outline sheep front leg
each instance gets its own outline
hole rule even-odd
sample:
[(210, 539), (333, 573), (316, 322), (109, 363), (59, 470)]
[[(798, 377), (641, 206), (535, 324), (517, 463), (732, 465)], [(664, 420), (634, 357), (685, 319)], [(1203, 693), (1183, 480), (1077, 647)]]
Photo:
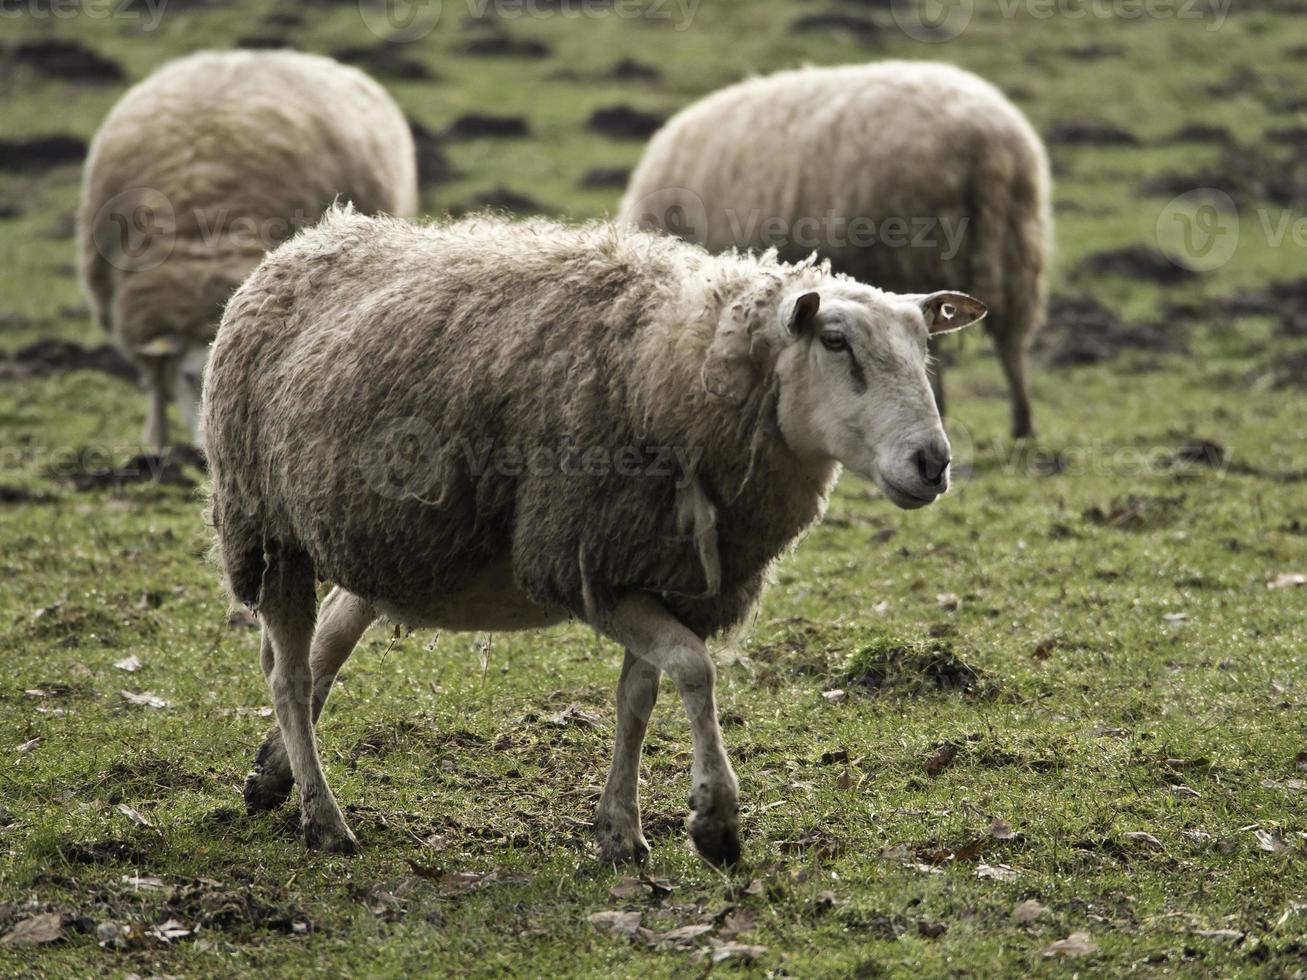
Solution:
[(626, 650), (617, 692), (617, 719), (613, 760), (595, 822), (601, 856), (605, 862), (635, 861), (643, 862), (649, 854), (649, 847), (641, 828), (638, 781), (641, 752), (648, 722), (656, 701), (661, 672), (656, 666)]
[(714, 864), (735, 864), (741, 856), (738, 829), (738, 783), (725, 752), (715, 708), (715, 668), (702, 640), (678, 621), (659, 601), (648, 595), (639, 594), (626, 597), (598, 625), (602, 632), (626, 646), (633, 655), (655, 669), (667, 672), (677, 685), (690, 722), (693, 741), (692, 790), (689, 799), (690, 811), (689, 832), (700, 854)]
[(325, 778), (315, 744), (313, 725), (313, 679), (310, 656), (316, 610), (312, 569), (299, 560), (282, 560), (279, 567), (270, 568), (259, 612), (267, 637), (264, 650), (271, 649), (271, 670), (264, 664), (278, 724), (295, 783), (300, 787), (301, 832), (307, 846), (334, 853), (351, 854), (358, 852), (358, 842), (347, 826)]
[[(375, 610), (368, 602), (336, 586), (324, 600), (320, 608), (311, 646), (310, 663), (313, 680), (312, 720), (316, 725), (339, 671), (366, 630), (376, 618)], [(243, 790), (247, 813), (254, 814), (276, 808), (288, 798), (294, 782), (291, 767), (278, 726), (273, 726), (256, 753), (253, 770), (246, 779)], [(262, 655), (265, 677), (270, 676), (274, 660), (270, 637), (265, 631)]]

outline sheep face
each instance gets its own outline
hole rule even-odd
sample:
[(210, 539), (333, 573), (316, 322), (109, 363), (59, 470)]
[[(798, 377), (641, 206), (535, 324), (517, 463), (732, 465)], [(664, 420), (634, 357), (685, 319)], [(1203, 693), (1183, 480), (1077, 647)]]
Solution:
[(928, 336), (957, 329), (983, 318), (985, 305), (962, 293), (944, 292), (918, 296), (890, 294), (852, 283), (827, 283), (818, 289), (791, 296), (782, 304), (781, 316), (790, 340), (776, 362), (779, 385), (778, 419), (787, 445), (798, 455), (816, 460), (835, 460), (876, 483), (897, 506), (908, 509), (926, 506), (947, 490), (950, 450), (926, 373)]

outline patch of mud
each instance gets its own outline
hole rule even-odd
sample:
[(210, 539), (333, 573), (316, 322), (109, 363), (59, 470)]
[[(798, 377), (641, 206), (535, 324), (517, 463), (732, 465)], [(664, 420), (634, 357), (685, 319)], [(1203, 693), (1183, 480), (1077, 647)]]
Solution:
[(664, 120), (661, 116), (623, 105), (595, 109), (587, 123), (589, 129), (614, 139), (644, 139), (652, 135), (662, 126)]
[(295, 903), (282, 901), (278, 897), (263, 894), (247, 884), (222, 882), (201, 879), (174, 887), (165, 904), (166, 914), (183, 922), (192, 928), (219, 930), (229, 933), (259, 932), (300, 933), (308, 931), (308, 918)]
[(1307, 337), (1307, 277), (1295, 280), (1274, 282), (1263, 288), (1243, 291), (1233, 299), (1216, 301), (1214, 305), (1217, 311), (1228, 316), (1268, 316), (1278, 320), (1277, 332), (1288, 337)]
[(87, 449), (47, 469), (46, 476), (70, 485), (77, 493), (116, 489), (135, 484), (149, 483), (158, 486), (193, 488), (197, 482), (184, 472), (179, 455), (172, 452), (162, 455), (151, 453), (138, 453), (119, 466), (107, 461), (99, 451)]
[(129, 841), (118, 839), (108, 839), (99, 841), (87, 842), (61, 840), (57, 846), (62, 857), (71, 864), (93, 865), (119, 863), (139, 864), (145, 857), (141, 849)]
[(57, 498), (53, 495), (47, 493), (29, 490), (24, 488), (0, 484), (0, 505), (41, 504), (54, 502)]
[(20, 42), (10, 49), (7, 59), (16, 64), (29, 67), (50, 78), (98, 84), (121, 81), (126, 77), (121, 65), (76, 41), (48, 38)]
[(1178, 129), (1168, 138), (1167, 142), (1174, 143), (1207, 143), (1231, 146), (1235, 145), (1236, 140), (1231, 132), (1223, 126), (1197, 123), (1184, 125)]
[(71, 164), (80, 164), (86, 156), (87, 146), (85, 140), (71, 135), (53, 134), (22, 139), (0, 140), (0, 171), (16, 173), (42, 174), (50, 168)]
[(345, 63), (358, 66), (377, 76), (396, 80), (411, 81), (432, 81), (437, 77), (426, 64), (416, 58), (408, 57), (402, 54), (408, 45), (384, 42), (373, 45), (353, 45), (339, 48), (332, 52), (332, 56)]
[(1139, 146), (1141, 141), (1134, 134), (1123, 128), (1107, 121), (1084, 119), (1058, 122), (1049, 127), (1045, 134), (1045, 141), (1051, 146)]
[(136, 801), (157, 799), (185, 789), (204, 789), (212, 783), (210, 777), (200, 773), (189, 772), (173, 760), (154, 755), (145, 755), (141, 757), (116, 761), (87, 781), (82, 788), (82, 794), (102, 796), (111, 804), (130, 799)]
[(0, 356), (0, 380), (15, 380), (85, 370), (99, 371), (134, 383), (139, 377), (138, 368), (113, 345), (103, 344), (91, 349), (67, 340), (44, 339), (27, 346), (8, 356)]
[(878, 34), (880, 29), (876, 23), (865, 17), (834, 11), (824, 11), (799, 17), (791, 23), (790, 30), (796, 34), (816, 32), (831, 33), (846, 33), (865, 42), (874, 39)]
[(552, 52), (549, 46), (540, 40), (517, 38), (500, 31), (469, 39), (460, 44), (457, 50), (462, 54), (481, 57), (509, 57), (533, 59), (542, 59), (550, 56)]
[(584, 189), (624, 189), (629, 181), (630, 170), (626, 168), (616, 167), (602, 167), (589, 169), (579, 182), (579, 186)]
[(286, 37), (278, 35), (252, 35), (239, 38), (234, 42), (234, 47), (246, 50), (276, 50), (287, 47), (294, 47)]
[(1151, 282), (1161, 285), (1174, 285), (1194, 279), (1199, 274), (1176, 264), (1155, 246), (1136, 244), (1120, 248), (1093, 253), (1081, 261), (1072, 271), (1072, 278), (1107, 276), (1115, 276)]
[(456, 140), (483, 138), (524, 138), (530, 135), (529, 120), (520, 116), (505, 116), (489, 114), (472, 113), (460, 116), (451, 123), (444, 134), (447, 139)]
[(1170, 172), (1155, 175), (1138, 185), (1138, 192), (1145, 195), (1176, 196), (1198, 190), (1217, 190), (1225, 193), (1240, 203), (1253, 204), (1266, 201), (1286, 207), (1295, 207), (1307, 203), (1307, 159), (1302, 153), (1307, 144), (1302, 144), (1287, 155), (1262, 153), (1245, 147), (1226, 147), (1217, 163), (1189, 174)]
[(652, 65), (629, 58), (623, 58), (617, 62), (605, 73), (605, 77), (615, 80), (634, 80), (650, 82), (656, 82), (661, 80), (662, 74), (660, 70)]
[(966, 663), (954, 653), (951, 643), (945, 640), (900, 640), (887, 638), (862, 648), (850, 657), (843, 677), (849, 685), (869, 691), (919, 694), (937, 692), (970, 694), (993, 694), (992, 685), (981, 671)]
[(1089, 42), (1083, 44), (1064, 47), (1059, 50), (1064, 57), (1083, 62), (1094, 62), (1106, 59), (1124, 56), (1127, 48), (1119, 44), (1095, 42)]
[(410, 129), (414, 140), (417, 159), (418, 180), (421, 186), (426, 187), (445, 182), (457, 177), (458, 173), (448, 158), (443, 137), (420, 123), (409, 119)]
[(1186, 499), (1185, 495), (1167, 496), (1140, 494), (1131, 494), (1114, 499), (1107, 507), (1095, 505), (1088, 508), (1082, 513), (1083, 519), (1090, 524), (1130, 531), (1147, 531), (1169, 526), (1181, 515)]
[(1185, 349), (1183, 342), (1157, 325), (1124, 322), (1119, 315), (1094, 297), (1086, 294), (1077, 296), (1056, 295), (1051, 299), (1044, 328), (1036, 335), (1034, 352), (1051, 366), (1064, 367), (1102, 363), (1126, 351), (1149, 351), (1159, 353), (1182, 353)]
[(552, 210), (529, 196), (501, 186), (491, 190), (475, 194), (449, 206), (448, 211), (453, 217), (460, 217), (475, 211), (486, 210), (503, 211), (518, 215), (540, 215), (552, 213)]

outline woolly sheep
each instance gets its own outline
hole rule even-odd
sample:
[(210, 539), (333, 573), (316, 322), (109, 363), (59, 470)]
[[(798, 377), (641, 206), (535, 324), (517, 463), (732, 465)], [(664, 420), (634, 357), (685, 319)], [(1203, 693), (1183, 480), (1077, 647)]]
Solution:
[(151, 397), (145, 440), (161, 450), (167, 443), (166, 408), (174, 394), (192, 437), (198, 439), (199, 384), (205, 357), (226, 299), (272, 246), (319, 218), (338, 196), (352, 201), (360, 210), (411, 217), (418, 205), (414, 143), (404, 117), (389, 95), (367, 75), (327, 58), (290, 51), (202, 52), (168, 63), (126, 93), (104, 121), (91, 146), (84, 177), (78, 223), (80, 272), (94, 317), (140, 365)]
[[(674, 678), (690, 718), (694, 742), (690, 834), (706, 858), (727, 863), (738, 858), (737, 785), (718, 730), (707, 638), (742, 623), (761, 595), (771, 565), (821, 513), (841, 462), (875, 480), (900, 508), (924, 507), (947, 489), (949, 449), (924, 371), (927, 336), (983, 317), (983, 305), (958, 293), (894, 296), (809, 263), (784, 265), (774, 256), (717, 255), (672, 238), (599, 223), (577, 228), (481, 218), (443, 226), (419, 226), (339, 209), (268, 256), (229, 302), (206, 370), (204, 411), (218, 555), (232, 596), (257, 611), (263, 625), (262, 660), (279, 723), (259, 750), (244, 792), (251, 813), (279, 805), (298, 782), (304, 840), (312, 847), (351, 853), (357, 846), (323, 777), (312, 730), (336, 674), (366, 627), (379, 615), (413, 626), (471, 630), (525, 630), (577, 616), (627, 649), (619, 683), (615, 754), (596, 825), (605, 858), (642, 858), (649, 851), (640, 828), (637, 779), (641, 742), (663, 670)], [(336, 583), (315, 625), (315, 577)]]
[[(1041, 140), (1020, 111), (989, 83), (956, 67), (936, 63), (892, 61), (869, 65), (801, 69), (747, 80), (708, 96), (677, 114), (654, 136), (632, 176), (620, 209), (621, 219), (695, 240), (710, 249), (779, 247), (783, 258), (796, 259), (815, 250), (837, 270), (892, 291), (919, 292), (946, 281), (983, 299), (991, 311), (985, 325), (995, 343), (1011, 390), (1013, 434), (1021, 438), (1033, 432), (1024, 365), (1027, 342), (1044, 317), (1051, 228), (1049, 165)], [(937, 369), (934, 381), (943, 412), (943, 385)]]

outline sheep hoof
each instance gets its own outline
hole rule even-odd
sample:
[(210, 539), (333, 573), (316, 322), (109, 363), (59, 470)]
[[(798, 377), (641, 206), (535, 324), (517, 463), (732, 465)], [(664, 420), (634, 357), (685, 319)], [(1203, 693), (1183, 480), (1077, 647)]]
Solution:
[(243, 786), (243, 795), (247, 814), (252, 816), (278, 808), (288, 799), (293, 783), (293, 779), (282, 778), (279, 773), (266, 771), (256, 767), (247, 777)]
[(695, 814), (690, 820), (689, 833), (698, 853), (713, 866), (735, 866), (741, 861), (741, 847), (738, 830), (738, 820), (733, 816), (728, 819)]
[(689, 801), (691, 812), (689, 823), (689, 833), (698, 852), (710, 863), (717, 866), (729, 866), (737, 864), (742, 856), (738, 828), (738, 807), (733, 793), (728, 797), (720, 789), (716, 792), (706, 784), (697, 788), (691, 795)]
[(650, 848), (640, 828), (638, 820), (634, 822), (616, 819), (606, 815), (601, 815), (595, 821), (595, 832), (598, 839), (601, 859), (604, 863), (630, 863), (641, 864), (650, 856)]
[(357, 840), (351, 831), (343, 825), (335, 828), (306, 821), (301, 822), (301, 834), (305, 844), (309, 848), (331, 854), (350, 856), (358, 855), (361, 849)]

